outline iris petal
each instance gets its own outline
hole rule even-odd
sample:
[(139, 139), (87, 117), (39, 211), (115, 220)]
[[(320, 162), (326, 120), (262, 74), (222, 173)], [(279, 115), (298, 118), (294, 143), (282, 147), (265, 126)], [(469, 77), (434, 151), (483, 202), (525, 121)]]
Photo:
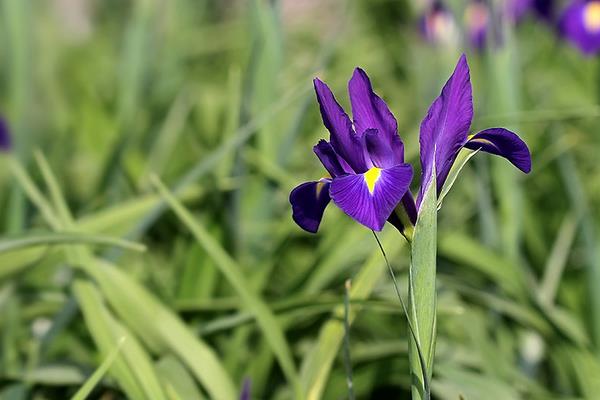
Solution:
[(392, 137), (391, 140), (385, 137), (376, 130), (374, 129), (367, 129), (364, 134), (364, 138), (366, 145), (367, 151), (373, 164), (377, 167), (382, 168), (388, 168), (403, 163), (403, 144), (400, 138), (397, 134)]
[(460, 58), (453, 73), (445, 85), (440, 95), (431, 105), (426, 116), (420, 126), (420, 140), (422, 175), (420, 191), (417, 200), (417, 207), (419, 207), (423, 196), (431, 180), (431, 175), (435, 164), (437, 188), (439, 193), (454, 161), (459, 151), (467, 140), (467, 136), (473, 116), (472, 93), (469, 68), (464, 53)]
[(367, 170), (366, 169), (363, 147), (360, 140), (353, 130), (351, 121), (343, 109), (336, 100), (333, 94), (327, 85), (318, 79), (314, 79), (314, 85), (323, 121), (325, 126), (330, 132), (330, 142), (335, 150), (352, 168), (354, 172), (361, 173)]
[(369, 78), (364, 70), (356, 68), (349, 82), (348, 86), (355, 128), (357, 133), (363, 135), (368, 131), (374, 129), (378, 131), (381, 136), (381, 143), (387, 143), (389, 147), (394, 143), (399, 149), (400, 162), (403, 162), (403, 145), (398, 135), (397, 122), (387, 105), (373, 90)]
[(365, 174), (348, 175), (334, 178), (331, 184), (330, 194), (335, 204), (351, 217), (360, 223), (376, 231), (380, 231), (398, 203), (407, 191), (412, 178), (412, 167), (407, 164), (402, 164), (377, 171), (370, 171)]
[(525, 173), (529, 173), (531, 169), (531, 157), (530, 152), (525, 142), (514, 133), (504, 128), (490, 128), (475, 134), (465, 145), (466, 148), (474, 150), (480, 149), (486, 152), (504, 157), (519, 169)]
[(329, 192), (330, 186), (330, 181), (325, 179), (318, 181), (305, 182), (294, 188), (290, 194), (289, 200), (292, 206), (293, 216), (294, 221), (303, 229), (312, 233), (316, 233), (322, 219), (324, 211), (330, 200), (330, 196)]
[(320, 140), (317, 145), (314, 146), (313, 149), (315, 153), (325, 168), (329, 173), (333, 177), (349, 173), (353, 173), (353, 171), (349, 165), (337, 154), (333, 148), (330, 143), (324, 140)]

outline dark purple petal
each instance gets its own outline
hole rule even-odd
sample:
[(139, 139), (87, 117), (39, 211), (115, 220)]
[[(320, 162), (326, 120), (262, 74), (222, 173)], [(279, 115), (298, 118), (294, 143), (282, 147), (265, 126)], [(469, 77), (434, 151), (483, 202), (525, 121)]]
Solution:
[(292, 206), (293, 216), (294, 221), (302, 228), (307, 231), (312, 233), (316, 233), (322, 218), (324, 211), (330, 200), (330, 196), (329, 192), (330, 186), (330, 181), (326, 179), (318, 181), (305, 182), (294, 188), (290, 194), (289, 200)]
[(251, 380), (248, 378), (246, 378), (243, 383), (242, 391), (240, 395), (240, 400), (250, 400), (251, 398)]
[(415, 202), (411, 192), (407, 190), (399, 205), (398, 204), (388, 219), (388, 222), (395, 226), (404, 236), (407, 232), (407, 228), (415, 225), (417, 220), (417, 211)]
[(314, 85), (323, 121), (325, 126), (330, 132), (330, 141), (337, 154), (339, 154), (352, 168), (354, 172), (363, 173), (367, 168), (365, 163), (363, 147), (360, 140), (354, 132), (349, 118), (343, 109), (336, 100), (333, 94), (327, 85), (318, 79), (314, 79)]
[(559, 22), (559, 30), (561, 35), (568, 41), (580, 49), (584, 54), (589, 55), (597, 54), (600, 50), (600, 1), (594, 0), (586, 2), (581, 0), (575, 0), (565, 9)]
[(407, 164), (401, 164), (390, 168), (384, 169), (373, 168), (363, 174), (350, 175), (334, 178), (331, 184), (330, 194), (335, 204), (339, 207), (348, 215), (360, 223), (376, 231), (380, 231), (391, 214), (406, 192), (412, 179), (412, 167)]
[(395, 118), (384, 101), (374, 93), (371, 83), (366, 73), (361, 68), (356, 68), (349, 82), (348, 87), (354, 121), (355, 131), (361, 135), (369, 129), (376, 129), (385, 141), (389, 143), (398, 138), (397, 123)]
[(391, 143), (375, 129), (367, 129), (364, 134), (364, 138), (366, 145), (367, 151), (374, 166), (381, 168), (388, 168), (403, 163), (404, 149), (403, 143), (398, 135), (394, 135), (391, 139)]
[(531, 169), (531, 157), (530, 152), (526, 144), (515, 133), (503, 128), (490, 128), (475, 134), (465, 145), (465, 147), (474, 150), (480, 149), (486, 152), (504, 157), (519, 169), (525, 173), (529, 173)]
[(313, 149), (315, 153), (325, 168), (329, 173), (333, 177), (350, 173), (353, 173), (353, 171), (349, 165), (337, 154), (333, 148), (330, 143), (324, 140), (320, 140), (317, 145), (314, 146)]
[(0, 118), (0, 151), (7, 151), (11, 149), (11, 146), (12, 142), (10, 132), (8, 126), (6, 122), (3, 118)]
[(554, 13), (555, 9), (555, 0), (533, 0), (534, 5), (534, 9), (537, 15), (548, 22), (553, 20)]
[(421, 124), (420, 133), (420, 154), (422, 170), (421, 186), (416, 204), (419, 208), (422, 197), (431, 181), (432, 170), (435, 164), (437, 188), (438, 194), (458, 153), (466, 141), (473, 115), (472, 93), (469, 69), (464, 53), (460, 58), (452, 75), (443, 88), (441, 94), (430, 107), (428, 113)]

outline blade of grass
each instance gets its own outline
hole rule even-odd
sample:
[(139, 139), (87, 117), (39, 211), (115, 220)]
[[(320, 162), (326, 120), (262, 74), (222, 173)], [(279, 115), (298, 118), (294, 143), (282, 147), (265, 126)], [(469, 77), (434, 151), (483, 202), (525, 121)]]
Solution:
[(248, 310), (253, 313), (266, 339), (270, 344), (297, 398), (303, 399), (302, 390), (299, 384), (298, 375), (288, 346), (282, 330), (270, 309), (248, 285), (242, 274), (242, 270), (235, 262), (194, 218), (163, 184), (158, 177), (154, 175), (151, 181), (184, 224), (188, 227), (199, 243), (215, 261), (224, 276), (233, 287)]
[(84, 400), (90, 395), (93, 390), (108, 371), (111, 366), (120, 352), (122, 346), (126, 339), (126, 337), (122, 337), (118, 342), (116, 347), (108, 354), (104, 360), (98, 367), (94, 372), (85, 382), (71, 398), (71, 400)]
[(24, 237), (14, 238), (0, 241), (0, 254), (25, 248), (42, 246), (68, 244), (81, 244), (105, 246), (113, 246), (128, 250), (140, 252), (146, 251), (146, 247), (142, 244), (121, 239), (98, 235), (92, 235), (77, 233), (70, 233), (64, 232), (62, 233), (56, 233), (42, 234), (32, 233), (28, 234)]

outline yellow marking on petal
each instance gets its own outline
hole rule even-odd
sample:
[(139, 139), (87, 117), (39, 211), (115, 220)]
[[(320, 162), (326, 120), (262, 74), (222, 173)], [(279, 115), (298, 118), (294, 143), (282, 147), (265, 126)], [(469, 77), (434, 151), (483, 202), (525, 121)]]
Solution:
[(589, 32), (596, 33), (600, 30), (600, 1), (593, 1), (586, 4), (583, 13), (584, 26)]
[(316, 185), (316, 197), (319, 198), (322, 190), (325, 184), (325, 182), (323, 181), (318, 181)]
[(381, 168), (373, 167), (363, 174), (365, 181), (368, 187), (370, 193), (373, 194), (375, 186), (375, 185), (381, 174)]
[(472, 143), (473, 142), (479, 143), (486, 144), (496, 147), (494, 143), (486, 139), (480, 138), (474, 138), (476, 139), (471, 139)]

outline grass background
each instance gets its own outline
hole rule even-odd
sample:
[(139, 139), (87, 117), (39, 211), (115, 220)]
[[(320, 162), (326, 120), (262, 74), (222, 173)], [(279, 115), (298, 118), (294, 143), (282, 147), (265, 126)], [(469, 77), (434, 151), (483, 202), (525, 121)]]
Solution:
[[(0, 399), (119, 398), (144, 399), (237, 399), (244, 380), (250, 378), (253, 399), (337, 399), (346, 397), (346, 378), (342, 361), (344, 280), (351, 278), (351, 350), (355, 390), (359, 398), (409, 398), (406, 324), (373, 235), (330, 206), (317, 236), (304, 233), (291, 221), (288, 193), (296, 184), (323, 175), (311, 146), (327, 134), (320, 120), (310, 80), (316, 75), (328, 82), (343, 105), (347, 105), (346, 84), (355, 66), (362, 66), (394, 113), (411, 162), (418, 164), (418, 125), (463, 50), (467, 53), (471, 68), (476, 114), (473, 129), (500, 125), (517, 131), (528, 143), (533, 155), (533, 173), (523, 176), (505, 161), (478, 154), (462, 173), (439, 214), (438, 339), (433, 385), (435, 399), (596, 399), (600, 390), (600, 257), (597, 230), (600, 189), (599, 169), (600, 65), (596, 58), (586, 58), (556, 37), (553, 28), (530, 18), (508, 32), (503, 47), (482, 53), (465, 46), (433, 46), (422, 41), (417, 30), (418, 7), (407, 0), (343, 1), (169, 1), (1, 0), (0, 5), (0, 109), (11, 125), (15, 144), (12, 154), (0, 157)], [(401, 235), (386, 226), (381, 238), (404, 289), (409, 256)]]

